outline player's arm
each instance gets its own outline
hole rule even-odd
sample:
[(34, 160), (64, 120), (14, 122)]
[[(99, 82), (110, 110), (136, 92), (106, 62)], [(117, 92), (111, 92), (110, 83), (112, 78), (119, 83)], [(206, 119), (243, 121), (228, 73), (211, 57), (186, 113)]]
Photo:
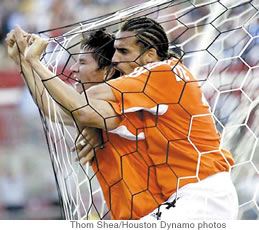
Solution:
[[(111, 95), (112, 91), (110, 90), (103, 94), (103, 100), (96, 99), (89, 95), (87, 91), (86, 91), (81, 95), (74, 89), (66, 84), (52, 73), (49, 69), (44, 66), (40, 61), (40, 57), (42, 53), (45, 49), (47, 45), (47, 41), (35, 35), (32, 35), (27, 44), (25, 52), (25, 58), (30, 64), (33, 69), (38, 75), (41, 79), (50, 94), (58, 104), (62, 105), (65, 109), (64, 110), (68, 115), (72, 115), (73, 117), (80, 126), (86, 126), (99, 128), (103, 129), (105, 128), (109, 129), (113, 129), (117, 127), (120, 121), (118, 117), (112, 107), (105, 99), (108, 99), (113, 96)], [(21, 43), (24, 43), (25, 38), (19, 35), (19, 29), (17, 26), (15, 29), (17, 35), (16, 38), (18, 45)]]
[[(55, 110), (53, 104), (54, 103), (48, 103), (48, 93), (44, 87), (44, 86), (41, 80), (38, 76), (35, 71), (33, 71), (30, 65), (26, 60), (24, 56), (24, 50), (25, 48), (21, 43), (19, 47), (20, 51), (20, 53), (18, 50), (15, 37), (14, 30), (9, 33), (8, 34), (6, 38), (6, 42), (8, 46), (8, 54), (13, 60), (20, 69), (21, 74), (29, 89), (35, 102), (39, 107), (42, 112), (51, 119), (53, 120), (55, 115)], [(71, 117), (72, 116), (69, 116), (61, 110), (59, 106), (57, 104), (56, 109), (57, 111), (58, 109), (63, 119), (62, 123), (63, 122), (67, 125), (73, 125), (73, 121)], [(21, 30), (20, 32), (25, 36), (25, 32)]]

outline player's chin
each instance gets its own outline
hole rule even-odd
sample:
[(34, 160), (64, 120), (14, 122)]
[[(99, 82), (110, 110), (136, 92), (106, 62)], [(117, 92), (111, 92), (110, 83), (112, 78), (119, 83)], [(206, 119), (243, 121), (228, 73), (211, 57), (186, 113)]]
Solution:
[(134, 68), (131, 68), (126, 66), (125, 68), (120, 68), (120, 71), (122, 75), (127, 75), (134, 71)]

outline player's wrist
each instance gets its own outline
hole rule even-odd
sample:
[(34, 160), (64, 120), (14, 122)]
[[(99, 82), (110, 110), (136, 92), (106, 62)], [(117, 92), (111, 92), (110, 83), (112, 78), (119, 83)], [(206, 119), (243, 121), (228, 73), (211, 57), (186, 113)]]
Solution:
[(34, 56), (26, 56), (26, 61), (28, 61), (32, 67), (37, 67), (40, 63), (40, 57)]

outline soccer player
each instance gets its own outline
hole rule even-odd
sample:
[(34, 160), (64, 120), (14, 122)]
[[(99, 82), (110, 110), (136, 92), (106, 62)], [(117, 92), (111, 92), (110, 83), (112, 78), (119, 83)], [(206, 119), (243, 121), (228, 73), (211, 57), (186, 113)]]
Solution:
[[(76, 63), (71, 68), (77, 81), (75, 85), (76, 91), (81, 94), (90, 87), (103, 82), (107, 79), (114, 78), (118, 76), (110, 69), (111, 65), (111, 60), (115, 50), (113, 46), (114, 42), (114, 37), (102, 30), (98, 30), (91, 33), (80, 42), (80, 54)], [(55, 110), (52, 103), (48, 103), (48, 96), (48, 92), (45, 88), (43, 83), (39, 77), (35, 72), (33, 73), (29, 62), (25, 59), (24, 54), (26, 46), (25, 40), (19, 43), (19, 50), (21, 51), (20, 56), (16, 43), (15, 30), (13, 30), (8, 33), (6, 40), (8, 47), (8, 51), (9, 55), (20, 69), (21, 72), (26, 82), (34, 100), (38, 105), (41, 111), (47, 116), (54, 120)], [(79, 126), (82, 133), (78, 139), (77, 147), (79, 151), (83, 150), (85, 154), (91, 151), (91, 155), (93, 155), (92, 146), (99, 146), (101, 140), (99, 135), (100, 131), (94, 128), (84, 127)], [(56, 103), (55, 107), (59, 112), (65, 125), (73, 126), (74, 124), (71, 114), (68, 114), (63, 111), (64, 108)], [(17, 37), (22, 36), (29, 38), (29, 35), (19, 27), (16, 30)], [(79, 160), (81, 158), (79, 152)], [(92, 143), (87, 145), (87, 142)], [(98, 50), (98, 55), (96, 51), (96, 50)]]
[[(117, 70), (121, 72), (123, 76), (91, 88), (84, 93), (87, 97), (77, 94), (56, 78), (52, 79), (53, 74), (40, 63), (39, 57), (47, 45), (46, 41), (34, 36), (28, 41), (26, 58), (42, 80), (48, 80), (45, 85), (57, 101), (70, 111), (76, 111), (72, 114), (77, 122), (84, 125), (103, 129), (107, 142), (104, 149), (99, 149), (92, 164), (102, 188), (109, 209), (113, 219), (142, 219), (146, 220), (155, 219), (166, 220), (189, 219), (236, 219), (238, 205), (236, 192), (231, 180), (229, 171), (234, 162), (230, 153), (220, 147), (220, 135), (216, 129), (208, 106), (205, 102), (198, 83), (187, 68), (176, 58), (168, 52), (168, 40), (164, 30), (160, 24), (151, 19), (143, 17), (128, 20), (118, 31), (114, 45), (115, 53), (112, 60)], [(17, 39), (18, 45), (21, 41)]]

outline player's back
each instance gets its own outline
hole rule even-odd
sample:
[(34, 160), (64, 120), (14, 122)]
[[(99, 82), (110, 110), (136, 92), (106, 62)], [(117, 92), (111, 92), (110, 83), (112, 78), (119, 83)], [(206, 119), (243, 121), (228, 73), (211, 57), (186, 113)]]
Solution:
[[(132, 133), (144, 132), (145, 140), (126, 141), (122, 138), (126, 131), (124, 123), (120, 124), (116, 131), (121, 131), (109, 136), (112, 147), (110, 153), (100, 154), (99, 165), (109, 159), (108, 155), (112, 154), (111, 159), (115, 157), (114, 164), (110, 160), (105, 174), (111, 175), (111, 171), (116, 174), (114, 181), (106, 182), (107, 194), (114, 192), (114, 198), (118, 203), (111, 202), (113, 206), (118, 204), (128, 203), (123, 206), (123, 211), (119, 212), (117, 207), (118, 215), (114, 218), (130, 218), (139, 216), (132, 213), (128, 216), (129, 212), (135, 208), (136, 212), (144, 214), (144, 208), (138, 210), (143, 201), (151, 201), (153, 194), (160, 194), (158, 200), (164, 201), (180, 187), (188, 183), (194, 182), (221, 171), (228, 171), (229, 167), (233, 162), (231, 154), (224, 150), (220, 150), (220, 136), (216, 130), (208, 107), (203, 101), (200, 86), (187, 69), (175, 59), (152, 63), (145, 66), (136, 68), (131, 74), (109, 81), (116, 98), (116, 102), (110, 102), (117, 114), (132, 118), (129, 123), (133, 124)], [(136, 124), (137, 119), (133, 119), (140, 112), (143, 116), (139, 128)], [(152, 202), (146, 202), (143, 207)], [(127, 215), (121, 215), (124, 210)], [(113, 164), (117, 169), (112, 169)]]
[[(158, 107), (156, 115), (146, 111), (144, 121), (146, 122), (145, 126), (150, 128), (145, 129), (146, 138), (148, 145), (148, 153), (155, 165), (158, 183), (161, 187), (164, 195), (169, 196), (176, 191), (177, 187), (180, 187), (188, 183), (195, 182), (199, 179), (203, 179), (210, 175), (223, 171), (229, 171), (229, 165), (233, 164), (233, 160), (230, 153), (225, 150), (220, 150), (220, 135), (217, 131), (208, 106), (205, 102), (202, 95), (199, 84), (191, 74), (189, 70), (176, 59), (171, 59), (163, 62), (163, 64), (151, 70), (145, 90), (145, 93), (157, 103)], [(159, 112), (159, 107), (163, 108), (163, 114)]]

